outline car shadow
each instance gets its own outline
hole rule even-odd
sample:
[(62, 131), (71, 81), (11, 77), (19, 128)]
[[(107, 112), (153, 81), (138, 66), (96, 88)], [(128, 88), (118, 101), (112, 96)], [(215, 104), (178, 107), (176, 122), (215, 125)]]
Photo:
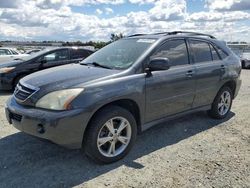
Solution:
[(0, 91), (0, 96), (9, 96), (13, 94), (13, 91)]
[(123, 165), (138, 169), (145, 168), (142, 164), (135, 162), (135, 160), (162, 148), (175, 144), (183, 140), (207, 130), (216, 126), (224, 126), (223, 122), (227, 121), (232, 118), (235, 114), (231, 112), (227, 118), (223, 120), (215, 120), (208, 117), (205, 112), (201, 112), (182, 117), (176, 120), (172, 120), (152, 128), (139, 135), (135, 145), (128, 155), (123, 159), (115, 163), (107, 165), (99, 165), (94, 163), (82, 154), (81, 150), (69, 150), (46, 141), (38, 139), (20, 132), (0, 139), (0, 187), (69, 187), (76, 186), (119, 167)]

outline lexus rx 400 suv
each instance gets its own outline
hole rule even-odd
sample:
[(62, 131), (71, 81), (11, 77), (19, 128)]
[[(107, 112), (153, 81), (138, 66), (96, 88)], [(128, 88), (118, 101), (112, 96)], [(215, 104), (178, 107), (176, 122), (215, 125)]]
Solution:
[(241, 68), (240, 59), (235, 56), (224, 43), (209, 35), (197, 33), (175, 31), (171, 32), (152, 34), (141, 34), (130, 36), (112, 43), (91, 55), (79, 64), (72, 64), (41, 71), (27, 76), (20, 80), (14, 94), (8, 101), (6, 107), (6, 116), (10, 124), (14, 125), (19, 130), (38, 137), (50, 140), (58, 144), (71, 148), (82, 148), (88, 156), (98, 162), (109, 163), (119, 160), (127, 154), (135, 142), (137, 134), (170, 118), (193, 112), (204, 110), (213, 118), (222, 119), (226, 117), (230, 111), (233, 100), (236, 96), (241, 84), (240, 76)]

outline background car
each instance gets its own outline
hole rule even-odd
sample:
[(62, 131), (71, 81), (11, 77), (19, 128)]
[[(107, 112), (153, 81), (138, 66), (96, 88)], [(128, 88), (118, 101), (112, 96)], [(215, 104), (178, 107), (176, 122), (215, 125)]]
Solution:
[(33, 50), (29, 50), (24, 53), (26, 54), (33, 54), (38, 52), (42, 50), (40, 49), (31, 49)]
[(30, 55), (28, 54), (23, 54), (19, 53), (16, 49), (12, 48), (10, 48), (0, 47), (0, 63), (6, 61), (10, 60), (14, 58), (25, 57)]
[(250, 52), (245, 52), (244, 53), (243, 52), (241, 56), (242, 68), (250, 68)]
[(73, 47), (65, 47), (61, 48), (55, 48), (48, 50), (44, 50), (25, 57), (18, 57), (5, 62), (0, 63), (0, 90), (13, 90), (16, 85), (20, 79), (29, 74), (37, 71), (57, 66), (73, 63), (77, 63), (90, 55), (94, 52), (88, 49)]

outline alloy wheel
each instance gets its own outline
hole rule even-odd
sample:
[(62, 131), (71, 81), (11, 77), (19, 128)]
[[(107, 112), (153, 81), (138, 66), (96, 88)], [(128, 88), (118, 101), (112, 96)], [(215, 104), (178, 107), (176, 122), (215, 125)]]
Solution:
[(97, 139), (97, 145), (99, 152), (103, 155), (107, 157), (113, 157), (117, 156), (123, 152), (127, 147), (129, 145), (132, 134), (132, 131), (131, 126), (128, 120), (123, 117), (115, 117), (113, 118), (108, 120), (102, 127), (99, 132)]

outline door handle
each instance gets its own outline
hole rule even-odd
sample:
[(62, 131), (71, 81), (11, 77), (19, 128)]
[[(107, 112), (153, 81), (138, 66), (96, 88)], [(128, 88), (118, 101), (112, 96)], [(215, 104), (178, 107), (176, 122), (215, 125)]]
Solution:
[(225, 65), (221, 65), (221, 70), (225, 71), (223, 70), (225, 70)]
[(193, 70), (189, 70), (188, 72), (187, 70), (186, 76), (188, 77), (192, 77), (194, 73), (194, 71)]

